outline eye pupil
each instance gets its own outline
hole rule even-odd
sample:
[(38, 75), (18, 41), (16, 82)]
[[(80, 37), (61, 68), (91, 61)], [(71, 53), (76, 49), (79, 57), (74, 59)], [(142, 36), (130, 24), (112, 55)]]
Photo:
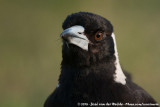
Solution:
[(100, 34), (95, 35), (98, 37), (96, 38), (100, 38)]

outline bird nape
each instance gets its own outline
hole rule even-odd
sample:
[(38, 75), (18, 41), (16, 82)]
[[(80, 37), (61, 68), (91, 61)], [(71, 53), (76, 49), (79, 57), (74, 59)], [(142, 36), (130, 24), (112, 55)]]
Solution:
[(111, 23), (106, 19), (98, 15), (92, 13), (84, 12), (79, 12), (70, 15), (66, 18), (62, 26), (64, 30), (60, 36), (63, 41), (62, 52), (61, 73), (59, 79), (59, 83), (57, 87), (51, 95), (49, 96), (44, 105), (44, 107), (68, 107), (89, 106), (93, 106), (97, 107), (106, 106), (114, 106), (113, 104), (124, 106), (138, 106), (135, 104), (140, 104), (145, 107), (145, 106), (150, 107), (158, 106), (155, 100), (143, 89), (134, 83), (132, 81), (128, 75), (128, 73), (124, 73), (120, 65), (118, 55), (116, 44), (115, 36), (113, 32), (113, 27)]

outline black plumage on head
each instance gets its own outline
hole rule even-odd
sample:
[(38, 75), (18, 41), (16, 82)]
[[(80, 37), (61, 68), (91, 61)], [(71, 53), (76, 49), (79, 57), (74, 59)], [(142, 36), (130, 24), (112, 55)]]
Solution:
[[(88, 45), (89, 50), (87, 51), (81, 49), (74, 45), (69, 46), (69, 50), (67, 44), (64, 43), (63, 46), (63, 50), (62, 55), (63, 53), (63, 59), (62, 63), (66, 61), (67, 64), (77, 64), (81, 66), (81, 64), (85, 66), (86, 65), (90, 66), (90, 64), (92, 64), (96, 63), (96, 61), (104, 60), (108, 59), (112, 59), (114, 52), (114, 44), (111, 35), (113, 31), (113, 28), (110, 22), (104, 18), (98, 15), (92, 13), (82, 12), (78, 12), (80, 13), (75, 13), (68, 16), (64, 22), (62, 27), (63, 27), (64, 30), (73, 26), (78, 25), (83, 26), (85, 29), (84, 33), (90, 41), (92, 43)], [(99, 32), (106, 34), (106, 38), (100, 41), (96, 41), (95, 39), (95, 35), (98, 31)], [(105, 61), (107, 62), (109, 61)]]
[[(149, 103), (156, 104), (153, 98), (145, 91), (140, 87), (131, 81), (130, 76), (128, 73), (123, 72), (119, 63), (118, 55), (115, 41), (115, 37), (113, 31), (113, 27), (111, 23), (106, 19), (98, 15), (92, 13), (84, 12), (78, 12), (80, 13), (75, 13), (68, 16), (63, 23), (62, 27), (64, 31), (61, 34), (63, 42), (62, 50), (62, 54), (61, 73), (59, 79), (59, 83), (57, 87), (53, 93), (49, 96), (45, 103), (44, 107), (74, 107), (83, 106), (83, 104), (88, 104), (89, 107), (91, 103), (105, 103), (103, 104), (110, 103), (108, 104), (117, 103), (122, 103), (122, 106), (126, 106), (125, 104), (129, 103), (136, 104)], [(96, 107), (102, 107), (97, 105)]]

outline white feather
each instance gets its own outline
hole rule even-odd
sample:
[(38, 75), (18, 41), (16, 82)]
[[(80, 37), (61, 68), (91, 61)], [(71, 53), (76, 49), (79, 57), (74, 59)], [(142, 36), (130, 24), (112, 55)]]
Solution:
[(124, 85), (126, 84), (126, 77), (123, 72), (119, 62), (119, 60), (117, 48), (116, 41), (114, 33), (111, 34), (113, 35), (111, 35), (113, 39), (114, 43), (115, 57), (116, 57), (115, 64), (116, 69), (114, 77), (115, 82), (120, 83)]
[(57, 88), (61, 87), (60, 86), (59, 82), (57, 85)]

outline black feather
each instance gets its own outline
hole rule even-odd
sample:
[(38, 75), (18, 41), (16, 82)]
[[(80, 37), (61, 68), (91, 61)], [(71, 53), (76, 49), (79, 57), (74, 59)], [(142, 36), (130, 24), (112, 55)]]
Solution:
[[(63, 28), (64, 30), (73, 26), (78, 25), (85, 27), (85, 33), (87, 37), (93, 44), (89, 44), (89, 49), (86, 51), (72, 44), (69, 44), (69, 49), (64, 41), (62, 48), (62, 55), (63, 59), (61, 65), (61, 73), (59, 78), (59, 82), (60, 86), (56, 88), (52, 94), (48, 98), (45, 103), (44, 107), (78, 107), (77, 103), (86, 103), (90, 104), (91, 102), (100, 103), (124, 103), (122, 104), (129, 103), (149, 103), (156, 104), (155, 100), (145, 91), (137, 85), (131, 81), (130, 74), (126, 73), (127, 77), (125, 85), (118, 83), (114, 82), (114, 76), (116, 68), (115, 67), (115, 62), (116, 58), (114, 54), (115, 53), (114, 46), (113, 38), (110, 36), (113, 32), (113, 28), (110, 22), (104, 18), (98, 15), (92, 13), (82, 12), (78, 12), (80, 13), (75, 13), (67, 17), (63, 24)], [(102, 40), (97, 42), (94, 38), (95, 32), (102, 32), (107, 36)], [(96, 107), (102, 107), (97, 105)]]

